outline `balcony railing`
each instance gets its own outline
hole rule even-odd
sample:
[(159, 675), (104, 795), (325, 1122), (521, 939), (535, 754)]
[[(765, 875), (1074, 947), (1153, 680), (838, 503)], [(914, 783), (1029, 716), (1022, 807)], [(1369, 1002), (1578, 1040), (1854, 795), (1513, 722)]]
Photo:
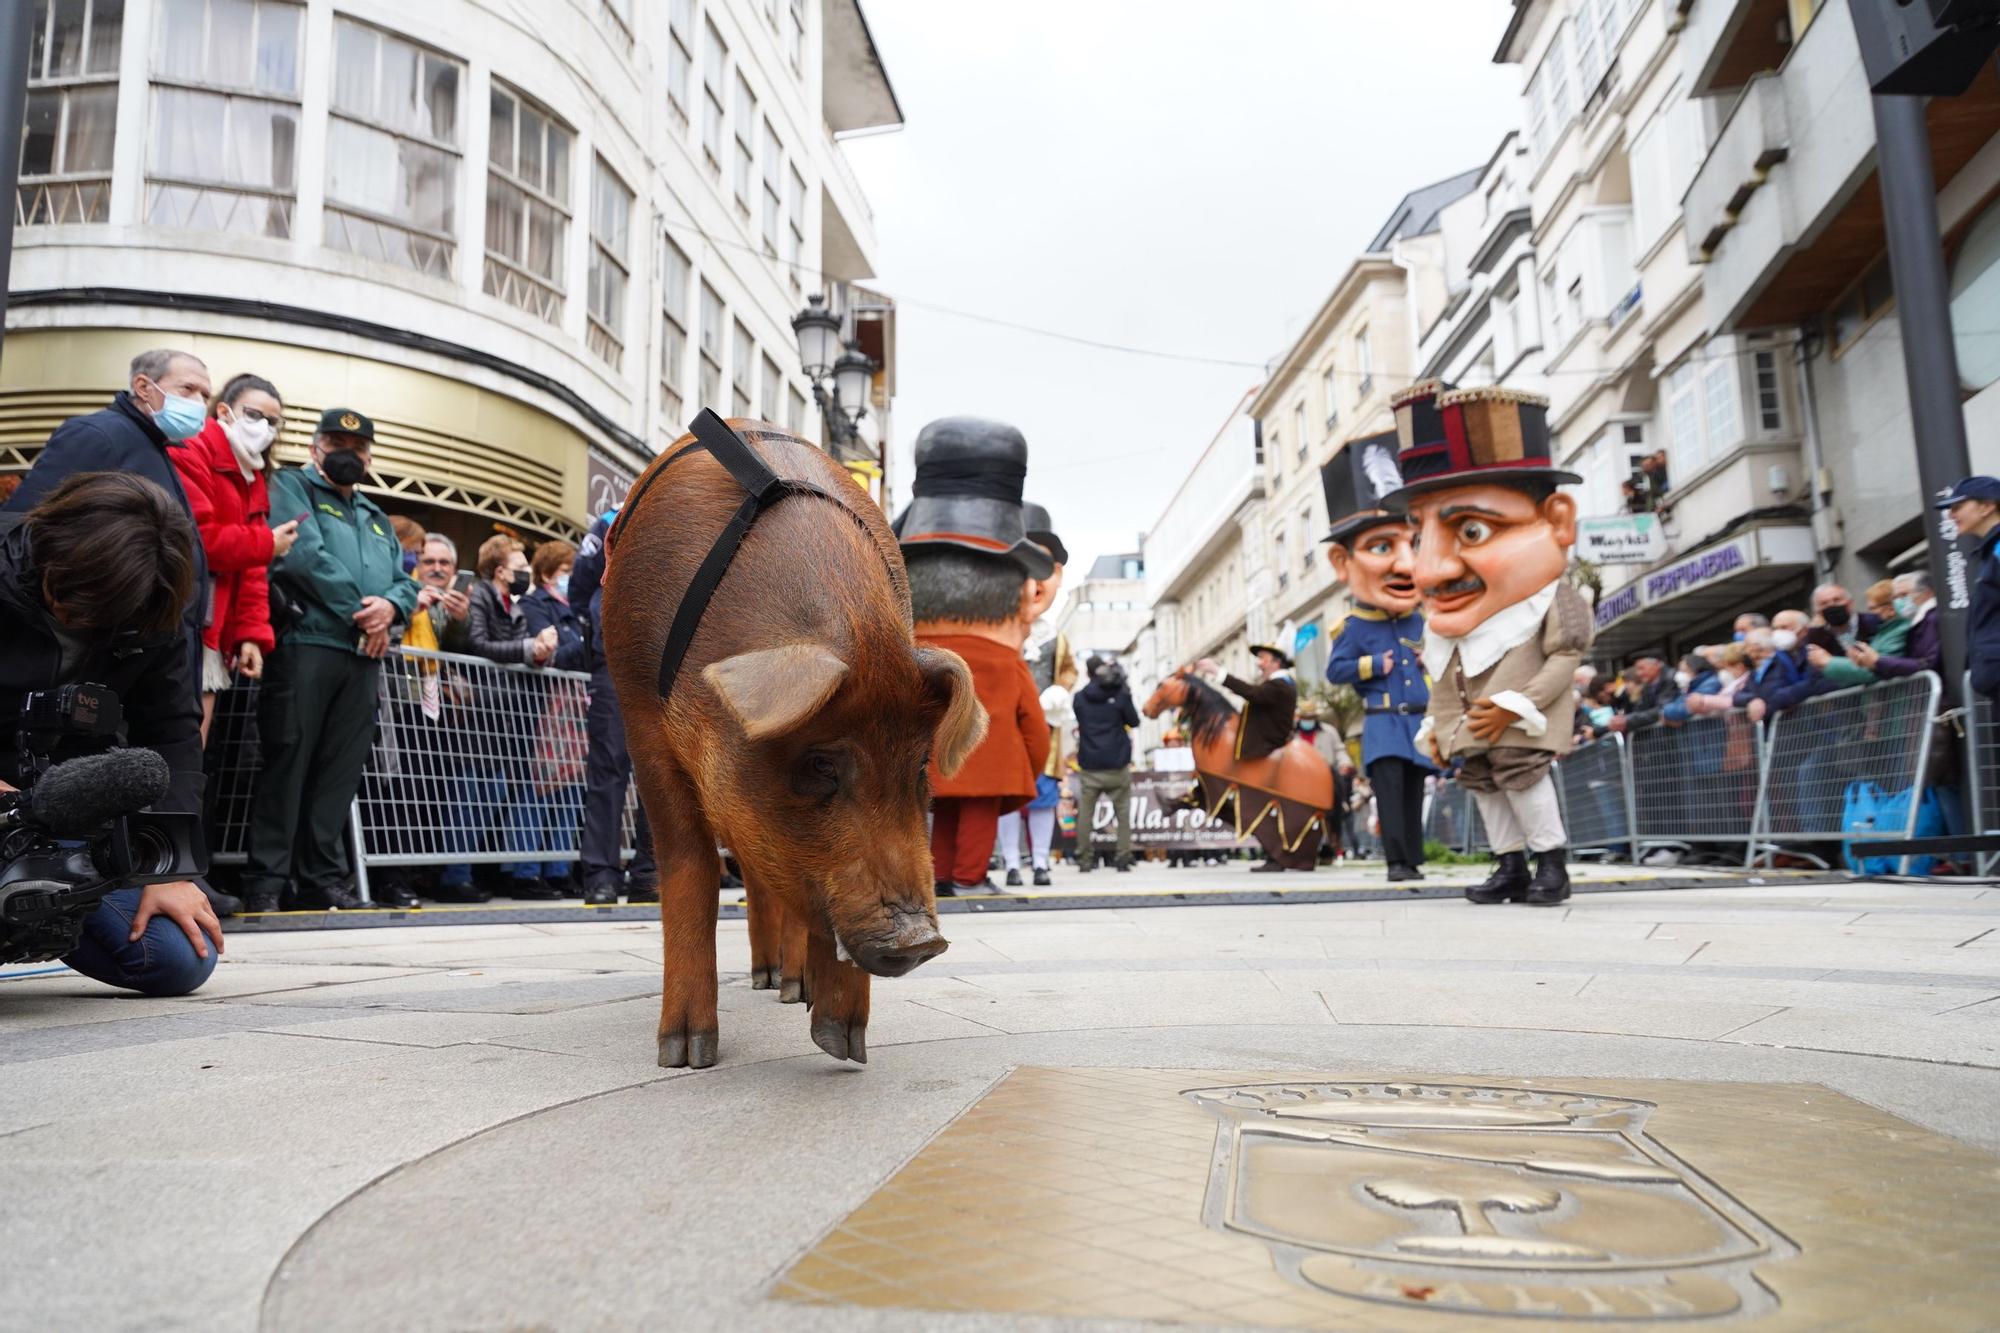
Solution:
[(294, 203), (290, 194), (193, 182), (151, 179), (147, 188), (147, 219), (151, 226), (255, 235), (284, 239), (291, 237)]
[(451, 278), (456, 249), (454, 240), (445, 233), (432, 232), (328, 203), (325, 212), (325, 234), (328, 247), (447, 280)]
[(110, 179), (100, 178), (49, 180), (20, 183), (16, 193), (15, 223), (21, 226), (102, 223), (109, 220)]
[(483, 279), (483, 291), (552, 324), (560, 324), (563, 297), (561, 291), (549, 283), (518, 268), (502, 257), (489, 252), (486, 257)]

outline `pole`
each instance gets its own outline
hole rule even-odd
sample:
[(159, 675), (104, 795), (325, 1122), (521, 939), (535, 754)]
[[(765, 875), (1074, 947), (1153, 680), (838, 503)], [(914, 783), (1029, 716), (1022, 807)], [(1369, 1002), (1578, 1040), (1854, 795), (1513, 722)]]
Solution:
[(0, 0), (0, 351), (3, 351), (18, 189), (18, 172), (24, 128), (30, 46), (32, 0)]
[(1930, 569), (1937, 599), (1945, 681), (1955, 686), (1966, 670), (1966, 622), (1970, 599), (1970, 571), (1955, 528), (1931, 503), (1971, 471), (1953, 334), (1924, 98), (1878, 95), (1872, 97), (1877, 139), (1877, 160), (1891, 270), (1904, 355)]

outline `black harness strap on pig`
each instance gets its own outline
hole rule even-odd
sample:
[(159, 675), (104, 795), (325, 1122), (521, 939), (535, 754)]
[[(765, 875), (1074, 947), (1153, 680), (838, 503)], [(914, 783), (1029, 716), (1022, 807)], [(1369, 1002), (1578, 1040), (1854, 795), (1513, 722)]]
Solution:
[(664, 701), (668, 696), (709, 603), (752, 525), (763, 511), (790, 495), (816, 495), (833, 503), (867, 530), (860, 516), (822, 488), (807, 481), (784, 478), (772, 471), (752, 450), (746, 440), (711, 409), (704, 409), (689, 426), (696, 440), (649, 471), (627, 499), (607, 540), (607, 548), (653, 482), (680, 458), (705, 449), (748, 494), (706, 554), (677, 607), (662, 654), (657, 690)]

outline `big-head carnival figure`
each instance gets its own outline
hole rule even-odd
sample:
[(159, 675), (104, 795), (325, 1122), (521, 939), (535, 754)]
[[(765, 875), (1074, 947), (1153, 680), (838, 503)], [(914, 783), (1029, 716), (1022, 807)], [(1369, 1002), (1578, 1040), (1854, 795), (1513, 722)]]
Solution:
[(1382, 499), (1403, 486), (1397, 460), (1398, 436), (1394, 432), (1350, 442), (1321, 470), (1330, 521), (1328, 557), (1337, 578), (1347, 586), (1355, 606), (1330, 634), (1327, 679), (1354, 688), (1365, 706), (1361, 756), (1377, 801), (1389, 881), (1422, 880), (1424, 784), (1431, 767), (1414, 742), (1430, 696), (1421, 661), (1424, 627), (1414, 570), (1411, 523), (1406, 515), (1387, 510)]
[(1546, 399), (1497, 387), (1448, 392), (1430, 381), (1396, 397), (1402, 486), (1386, 503), (1408, 509), (1415, 531), (1414, 571), (1427, 619), (1422, 659), (1433, 685), (1422, 741), (1441, 762), (1461, 764), (1459, 780), (1473, 793), (1499, 864), (1487, 882), (1466, 892), (1471, 901), (1554, 905), (1568, 898), (1567, 842), (1551, 768), (1570, 743), (1574, 710), (1573, 677), (1593, 639), (1590, 607), (1565, 577), (1576, 532), (1575, 502), (1556, 487), (1580, 480), (1552, 464)]

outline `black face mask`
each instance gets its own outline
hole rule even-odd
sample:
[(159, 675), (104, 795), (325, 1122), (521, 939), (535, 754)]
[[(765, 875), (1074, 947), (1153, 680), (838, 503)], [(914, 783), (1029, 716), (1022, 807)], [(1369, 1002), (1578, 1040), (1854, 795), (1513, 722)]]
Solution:
[(531, 589), (531, 575), (529, 570), (517, 570), (512, 573), (509, 588), (510, 594), (515, 597), (525, 596)]
[(1850, 609), (1843, 605), (1828, 606), (1823, 613), (1823, 618), (1827, 626), (1837, 629), (1846, 627), (1850, 620)]
[(367, 466), (355, 450), (328, 450), (320, 464), (320, 471), (327, 480), (338, 486), (353, 486), (359, 484), (367, 472)]

